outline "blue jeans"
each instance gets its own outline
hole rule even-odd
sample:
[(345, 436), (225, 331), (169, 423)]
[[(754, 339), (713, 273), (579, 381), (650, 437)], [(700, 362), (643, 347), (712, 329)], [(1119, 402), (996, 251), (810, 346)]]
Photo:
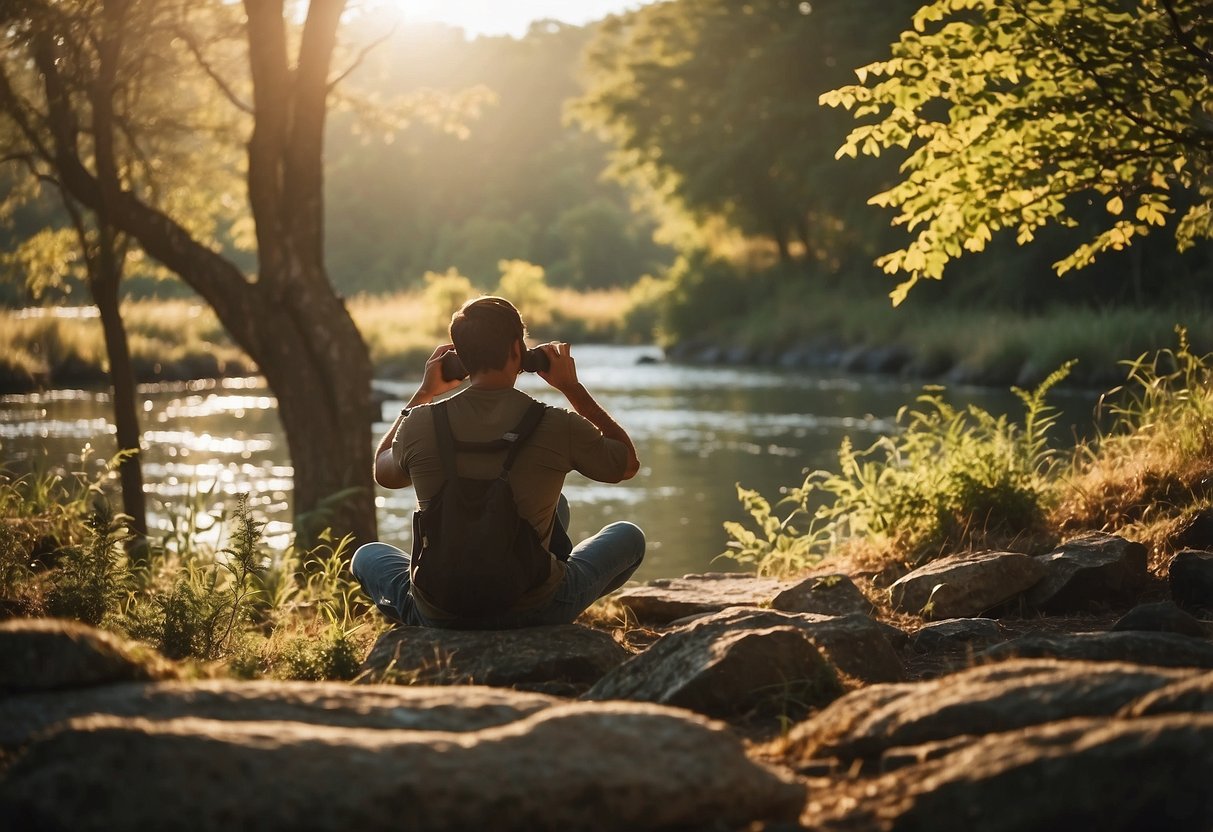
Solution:
[[(596, 599), (622, 586), (631, 576), (643, 560), (645, 545), (644, 533), (634, 524), (622, 521), (609, 524), (596, 534), (575, 546), (566, 563), (565, 577), (552, 598), (544, 606), (521, 612), (512, 612), (475, 622), (479, 629), (498, 629), (571, 623)], [(358, 547), (349, 566), (363, 589), (386, 617), (407, 625), (444, 627), (459, 624), (442, 620), (431, 621), (421, 614), (410, 593), (409, 554), (387, 543), (375, 542)], [(557, 512), (562, 524), (568, 529), (569, 504), (562, 495)]]

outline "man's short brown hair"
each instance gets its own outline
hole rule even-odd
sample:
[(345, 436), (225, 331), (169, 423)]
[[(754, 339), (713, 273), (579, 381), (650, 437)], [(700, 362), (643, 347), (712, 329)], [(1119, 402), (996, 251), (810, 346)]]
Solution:
[(499, 297), (483, 296), (467, 302), (453, 315), (450, 325), (450, 339), (469, 374), (485, 370), (498, 370), (504, 368), (513, 344), (520, 343), (520, 350), (525, 349), (526, 328), (518, 311), (509, 301)]

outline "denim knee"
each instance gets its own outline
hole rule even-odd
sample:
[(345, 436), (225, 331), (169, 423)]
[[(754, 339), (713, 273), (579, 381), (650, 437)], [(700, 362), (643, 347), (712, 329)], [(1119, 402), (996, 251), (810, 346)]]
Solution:
[(349, 567), (350, 571), (359, 582), (364, 582), (363, 572), (369, 563), (373, 562), (375, 554), (387, 551), (393, 551), (395, 547), (376, 541), (361, 545), (354, 553), (350, 560)]
[(631, 522), (623, 521), (618, 521), (608, 525), (604, 531), (609, 532), (612, 536), (621, 538), (634, 554), (634, 561), (637, 565), (642, 561), (645, 553), (646, 543), (645, 536), (641, 528)]

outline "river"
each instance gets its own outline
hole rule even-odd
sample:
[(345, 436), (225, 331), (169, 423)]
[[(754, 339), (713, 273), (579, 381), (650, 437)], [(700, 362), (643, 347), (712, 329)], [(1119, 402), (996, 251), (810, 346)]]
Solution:
[[(861, 448), (895, 428), (895, 413), (922, 391), (919, 383), (879, 378), (768, 369), (704, 367), (638, 362), (643, 357), (660, 355), (656, 348), (584, 345), (573, 348), (582, 381), (633, 437), (643, 466), (638, 476), (623, 485), (600, 485), (573, 473), (566, 482), (575, 541), (615, 519), (629, 519), (643, 527), (649, 542), (647, 560), (636, 577), (646, 579), (731, 567), (731, 561), (714, 559), (726, 548), (722, 521), (741, 518), (735, 482), (776, 498), (781, 487), (799, 484), (806, 470), (835, 466), (838, 446), (845, 435)], [(197, 526), (211, 525), (206, 513), (220, 514), (238, 492), (247, 491), (258, 514), (268, 520), (266, 535), (276, 545), (285, 541), (289, 527), (292, 470), (276, 416), (276, 402), (258, 378), (141, 386), (146, 485), (151, 495), (152, 522), (160, 534), (182, 534), (189, 507), (199, 509)], [(109, 394), (97, 391), (65, 390), (0, 397), (0, 461), (18, 473), (37, 465), (79, 470), (83, 448), (91, 444), (94, 460), (114, 453)], [(378, 490), (379, 531), (382, 538), (408, 548), (412, 491)], [(993, 412), (1020, 415), (1022, 406), (1009, 391), (959, 387), (946, 392), (953, 404), (974, 403)], [(1091, 422), (1092, 395), (1061, 391), (1052, 398), (1063, 411), (1057, 435), (1067, 436)], [(377, 380), (376, 387), (388, 397), (374, 435), (380, 436), (419, 380)], [(535, 376), (523, 375), (519, 387), (550, 404), (562, 404), (562, 397)], [(197, 536), (219, 533), (217, 525)]]

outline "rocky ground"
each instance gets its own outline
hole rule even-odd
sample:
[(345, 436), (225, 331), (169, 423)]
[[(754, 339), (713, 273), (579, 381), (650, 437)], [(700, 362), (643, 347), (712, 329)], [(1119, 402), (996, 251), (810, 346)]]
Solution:
[(881, 589), (867, 575), (821, 574), (785, 581), (730, 574), (697, 575), (626, 589), (616, 599), (622, 622), (610, 629), (577, 625), (491, 633), (400, 628), (387, 633), (368, 655), (359, 685), (185, 679), (182, 668), (100, 631), (61, 621), (19, 620), (0, 625), (0, 829), (310, 829), (1071, 830), (1213, 830), (1213, 630), (1213, 551), (1183, 550), (1159, 574), (1148, 571), (1143, 546), (1102, 533), (1078, 538), (1043, 556), (991, 551), (937, 560)]

